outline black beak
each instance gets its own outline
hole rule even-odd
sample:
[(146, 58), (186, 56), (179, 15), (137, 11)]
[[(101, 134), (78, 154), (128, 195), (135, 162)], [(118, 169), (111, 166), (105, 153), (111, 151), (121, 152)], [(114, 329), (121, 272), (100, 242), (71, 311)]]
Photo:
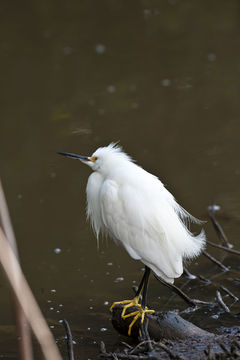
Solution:
[(73, 158), (86, 161), (90, 161), (89, 157), (75, 154), (66, 152), (58, 152), (58, 154), (71, 158)]

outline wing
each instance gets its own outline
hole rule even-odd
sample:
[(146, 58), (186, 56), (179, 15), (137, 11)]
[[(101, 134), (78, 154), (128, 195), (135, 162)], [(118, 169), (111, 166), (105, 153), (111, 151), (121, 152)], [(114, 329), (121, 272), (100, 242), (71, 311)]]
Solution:
[(100, 201), (102, 221), (112, 237), (118, 239), (128, 252), (130, 256), (141, 261), (148, 266), (159, 276), (171, 283), (175, 277), (179, 277), (182, 273), (182, 257), (168, 237), (166, 232), (159, 219), (159, 209), (156, 209), (154, 199), (149, 198), (149, 193), (129, 184), (120, 185), (112, 179), (108, 179), (103, 182), (100, 192)]
[[(104, 180), (100, 173), (94, 172), (90, 175), (90, 176), (88, 180), (86, 191), (87, 197), (87, 217), (90, 221), (97, 238), (97, 242), (100, 233), (105, 234), (106, 230), (102, 221), (101, 214), (101, 210), (99, 196), (100, 190)], [(98, 242), (98, 246), (99, 248), (99, 244)]]

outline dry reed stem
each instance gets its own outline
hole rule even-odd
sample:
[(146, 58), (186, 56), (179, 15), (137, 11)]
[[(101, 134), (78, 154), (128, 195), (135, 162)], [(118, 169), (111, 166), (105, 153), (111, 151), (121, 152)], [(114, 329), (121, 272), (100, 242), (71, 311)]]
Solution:
[[(32, 346), (30, 329), (24, 313), (20, 305), (14, 296), (14, 305), (16, 320), (17, 331), (19, 338), (19, 355), (21, 360), (33, 360), (33, 353)], [(9, 213), (8, 208), (3, 189), (0, 179), (0, 227), (1, 225), (6, 236), (7, 240), (10, 244), (15, 254), (17, 259), (19, 260), (17, 245)]]
[(0, 261), (11, 286), (11, 287), (15, 294), (36, 337), (40, 345), (43, 354), (46, 360), (62, 360), (62, 358), (56, 344), (52, 334), (42, 314), (27, 282), (23, 274), (17, 259), (6, 238), (1, 228), (0, 229)]

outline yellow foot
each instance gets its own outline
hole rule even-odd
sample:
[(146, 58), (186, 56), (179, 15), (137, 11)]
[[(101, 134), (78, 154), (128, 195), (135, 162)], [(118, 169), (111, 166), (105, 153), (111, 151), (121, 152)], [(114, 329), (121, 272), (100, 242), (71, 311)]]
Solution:
[[(152, 313), (156, 312), (153, 310), (149, 310), (146, 306), (144, 310), (141, 305), (140, 303), (139, 305), (139, 300), (140, 296), (138, 296), (131, 300), (125, 300), (117, 302), (114, 302), (110, 308), (111, 313), (112, 312), (115, 305), (122, 304), (126, 304), (123, 308), (121, 315), (122, 318), (124, 319), (129, 317), (134, 316), (133, 320), (129, 326), (128, 333), (129, 337), (131, 335), (131, 331), (134, 324), (140, 316), (142, 324), (144, 322), (145, 314), (148, 313)], [(134, 306), (139, 308), (140, 309), (136, 311), (125, 315), (127, 309)]]
[(140, 297), (138, 296), (131, 300), (125, 300), (117, 302), (114, 302), (110, 308), (111, 313), (113, 311), (113, 307), (119, 304), (128, 304), (126, 305), (125, 305), (122, 311), (121, 317), (123, 318), (125, 314), (127, 308), (134, 306), (141, 307), (141, 305), (139, 303), (139, 299)]
[(131, 335), (131, 331), (133, 326), (140, 316), (141, 318), (141, 323), (143, 324), (146, 312), (147, 313), (155, 313), (155, 310), (149, 310), (146, 306), (144, 310), (141, 306), (139, 310), (129, 314), (123, 316), (124, 320), (125, 319), (129, 317), (134, 316), (133, 320), (129, 326), (128, 333), (129, 337)]

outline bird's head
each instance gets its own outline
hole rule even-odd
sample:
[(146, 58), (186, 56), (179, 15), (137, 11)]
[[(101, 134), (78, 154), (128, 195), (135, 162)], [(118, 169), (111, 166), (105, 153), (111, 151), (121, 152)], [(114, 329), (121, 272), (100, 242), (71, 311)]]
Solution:
[(98, 171), (103, 173), (111, 170), (115, 166), (119, 165), (120, 162), (125, 161), (133, 161), (127, 154), (123, 152), (121, 147), (116, 145), (115, 143), (112, 143), (107, 146), (98, 148), (91, 156), (84, 156), (66, 152), (59, 152), (58, 154), (71, 158), (79, 160), (90, 167), (94, 171)]

